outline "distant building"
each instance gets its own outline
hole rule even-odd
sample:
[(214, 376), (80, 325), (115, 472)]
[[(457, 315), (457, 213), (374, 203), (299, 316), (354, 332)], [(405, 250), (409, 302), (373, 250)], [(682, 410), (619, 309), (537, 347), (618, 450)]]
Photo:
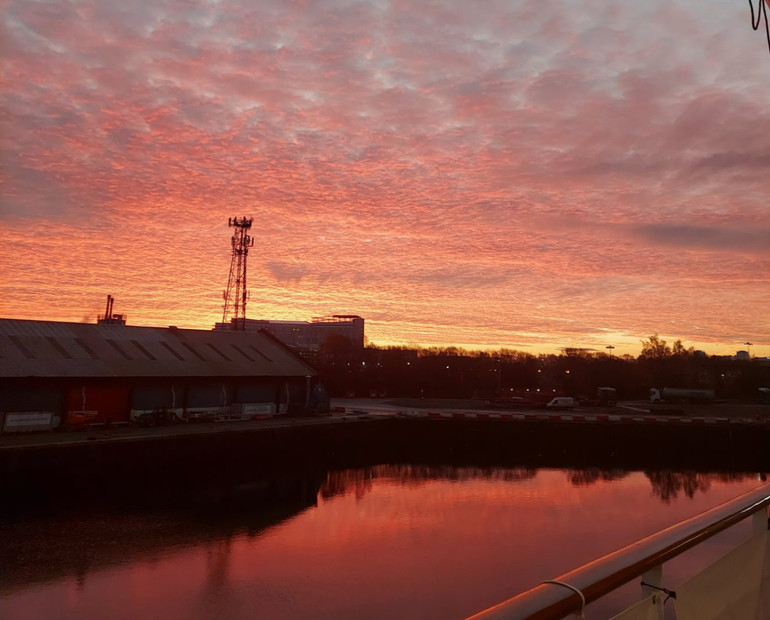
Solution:
[[(364, 319), (356, 315), (333, 315), (326, 317), (314, 317), (311, 322), (303, 321), (285, 321), (273, 320), (239, 319), (239, 326), (244, 328), (240, 331), (253, 332), (264, 331), (270, 334), (288, 346), (298, 351), (318, 351), (325, 342), (332, 338), (345, 338), (355, 348), (363, 349), (364, 345)], [(214, 331), (233, 331), (233, 323), (215, 323)]]

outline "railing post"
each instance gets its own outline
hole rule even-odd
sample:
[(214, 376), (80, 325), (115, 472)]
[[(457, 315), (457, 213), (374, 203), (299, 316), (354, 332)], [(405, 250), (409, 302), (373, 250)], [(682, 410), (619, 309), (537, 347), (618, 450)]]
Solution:
[[(663, 565), (658, 565), (643, 574), (641, 581), (645, 584), (656, 587), (662, 587), (662, 581)], [(650, 589), (642, 585), (641, 588), (642, 598), (646, 598), (650, 593)]]
[(752, 535), (756, 535), (763, 531), (770, 529), (770, 519), (768, 516), (768, 507), (763, 507), (755, 512), (752, 517)]
[[(644, 585), (641, 586), (641, 598), (644, 599), (648, 597), (652, 594), (658, 594), (660, 597), (661, 592), (654, 589), (655, 588), (663, 588), (662, 580), (663, 570), (663, 565), (659, 564), (644, 573), (641, 578), (642, 583), (653, 587), (653, 588), (649, 588)], [(658, 620), (664, 620), (664, 607), (661, 596), (661, 604), (656, 606), (658, 618)]]

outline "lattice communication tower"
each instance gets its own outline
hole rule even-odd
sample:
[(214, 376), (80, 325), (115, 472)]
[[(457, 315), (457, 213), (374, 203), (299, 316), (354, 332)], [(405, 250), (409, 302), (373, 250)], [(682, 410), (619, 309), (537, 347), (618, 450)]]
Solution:
[(224, 293), (224, 307), (222, 323), (231, 325), (234, 330), (246, 330), (246, 305), (248, 297), (247, 288), (247, 259), (249, 248), (253, 247), (254, 240), (249, 233), (254, 218), (236, 217), (228, 220), (228, 226), (235, 229), (231, 240), (232, 250), (232, 255), (227, 287)]

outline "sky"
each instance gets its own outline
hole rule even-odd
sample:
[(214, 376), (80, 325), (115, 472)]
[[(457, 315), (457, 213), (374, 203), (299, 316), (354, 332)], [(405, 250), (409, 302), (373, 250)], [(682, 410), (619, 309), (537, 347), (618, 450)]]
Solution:
[(254, 246), (248, 256), (249, 319), (305, 320), (334, 313), (364, 316), (367, 339), (377, 345), (459, 346), (470, 349), (515, 349), (536, 354), (574, 347), (639, 355), (642, 340), (653, 334), (717, 355), (733, 354), (751, 342), (751, 355), (770, 355), (770, 56), (764, 30), (753, 31), (747, 2), (720, 0), (487, 0), (477, 3), (455, 0), (134, 0), (0, 0), (0, 317), (93, 323), (111, 293), (130, 324), (208, 329), (220, 320), (232, 253), (228, 217), (253, 217)]

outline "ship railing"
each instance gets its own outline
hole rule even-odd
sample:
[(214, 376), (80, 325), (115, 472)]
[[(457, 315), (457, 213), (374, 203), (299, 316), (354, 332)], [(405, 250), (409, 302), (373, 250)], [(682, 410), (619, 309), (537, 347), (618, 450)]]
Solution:
[(660, 581), (664, 564), (688, 550), (748, 518), (752, 519), (751, 536), (766, 535), (769, 527), (768, 510), (770, 503), (770, 484), (765, 484), (736, 498), (557, 577), (472, 616), (465, 620), (560, 620), (573, 614), (580, 618), (584, 607), (639, 577), (645, 585), (662, 588)]

